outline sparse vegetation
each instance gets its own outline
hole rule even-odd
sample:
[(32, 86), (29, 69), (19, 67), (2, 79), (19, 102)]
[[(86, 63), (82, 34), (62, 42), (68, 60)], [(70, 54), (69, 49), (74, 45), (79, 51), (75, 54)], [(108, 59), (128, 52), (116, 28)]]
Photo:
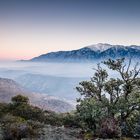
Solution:
[[(127, 67), (124, 63), (124, 59), (110, 60), (110, 59), (104, 63), (108, 68), (119, 73), (121, 76), (114, 78), (110, 78), (108, 75), (107, 70), (104, 69), (99, 65), (90, 81), (82, 81), (77, 89), (81, 93), (81, 98), (77, 99), (78, 104), (76, 110), (72, 112), (68, 113), (62, 113), (58, 114), (54, 112), (43, 110), (37, 107), (31, 105), (28, 97), (18, 95), (12, 98), (10, 103), (0, 103), (0, 136), (3, 135), (3, 139), (14, 140), (19, 140), (22, 138), (40, 138), (40, 134), (46, 136), (43, 131), (47, 131), (49, 133), (53, 132), (57, 134), (56, 130), (63, 131), (66, 129), (72, 133), (77, 137), (85, 139), (91, 140), (95, 137), (108, 138), (119, 138), (124, 136), (129, 137), (140, 138), (140, 79), (139, 74), (140, 70), (137, 65), (132, 69), (130, 69), (131, 61), (129, 63)], [(51, 132), (48, 129), (50, 125)], [(73, 129), (75, 131), (70, 131)]]
[[(28, 97), (27, 97), (20, 95), (16, 95), (18, 96), (14, 96), (11, 100), (11, 103), (7, 104), (5, 103), (1, 103), (0, 106), (0, 127), (3, 135), (3, 139), (6, 140), (19, 140), (22, 138), (39, 138), (41, 134), (41, 132), (45, 125), (48, 125), (52, 126), (59, 127), (63, 126), (71, 128), (72, 127), (77, 127), (78, 125), (75, 114), (65, 113), (57, 114), (57, 113), (45, 110), (45, 111), (37, 107), (31, 105), (30, 106)], [(47, 130), (45, 131), (48, 131), (48, 126), (46, 126)], [(62, 130), (60, 129), (59, 129), (60, 131)]]

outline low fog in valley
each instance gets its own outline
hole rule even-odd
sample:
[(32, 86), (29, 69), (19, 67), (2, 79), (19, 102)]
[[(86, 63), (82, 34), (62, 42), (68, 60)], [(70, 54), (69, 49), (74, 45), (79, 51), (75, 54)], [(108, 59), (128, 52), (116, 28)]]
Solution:
[[(19, 62), (0, 62), (0, 77), (3, 78), (7, 78), (12, 79), (21, 85), (25, 90), (36, 93), (45, 94), (69, 101), (69, 102), (74, 103), (76, 102), (76, 98), (79, 97), (79, 93), (76, 91), (75, 87), (78, 86), (79, 82), (85, 80), (90, 80), (90, 77), (92, 77), (94, 73), (94, 69), (92, 69), (97, 67), (97, 62), (95, 63), (49, 63), (41, 62), (43, 63), (37, 62), (39, 63), (31, 62), (21, 62), (17, 61)], [(111, 71), (107, 71), (111, 74), (112, 78), (116, 74)], [(104, 67), (103, 63), (101, 65)]]

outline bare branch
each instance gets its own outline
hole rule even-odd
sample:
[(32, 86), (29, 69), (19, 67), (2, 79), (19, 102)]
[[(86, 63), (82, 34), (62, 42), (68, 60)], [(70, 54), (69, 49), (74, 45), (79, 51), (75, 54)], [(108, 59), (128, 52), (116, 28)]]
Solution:
[(129, 62), (126, 73), (130, 72), (129, 71), (132, 60), (130, 57)]

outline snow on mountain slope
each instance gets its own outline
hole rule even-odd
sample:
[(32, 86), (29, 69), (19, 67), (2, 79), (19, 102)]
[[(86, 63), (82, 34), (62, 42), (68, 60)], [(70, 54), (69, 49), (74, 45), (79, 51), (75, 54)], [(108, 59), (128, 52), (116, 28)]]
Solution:
[(96, 44), (92, 45), (86, 47), (89, 48), (94, 51), (98, 51), (102, 52), (108, 49), (113, 47), (113, 46), (109, 44), (97, 43), (99, 44)]
[(104, 43), (99, 43), (97, 44), (92, 45), (86, 47), (89, 48), (94, 51), (97, 51), (102, 52), (107, 50), (111, 48), (116, 48), (116, 50), (120, 48), (124, 49), (129, 48), (136, 49), (140, 50), (140, 46), (134, 45), (129, 46), (119, 45), (111, 45), (106, 43), (102, 44)]
[(140, 46), (132, 45), (129, 47), (135, 49), (140, 50)]

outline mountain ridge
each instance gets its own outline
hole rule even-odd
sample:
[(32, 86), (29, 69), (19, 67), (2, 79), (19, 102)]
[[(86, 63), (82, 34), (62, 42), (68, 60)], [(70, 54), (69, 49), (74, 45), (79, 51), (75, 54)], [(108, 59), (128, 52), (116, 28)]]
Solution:
[(98, 44), (92, 45), (81, 48), (77, 50), (67, 51), (62, 51), (52, 52), (44, 54), (41, 55), (33, 58), (28, 61), (33, 61), (37, 62), (39, 61), (43, 62), (47, 61), (56, 62), (72, 62), (87, 61), (100, 60), (108, 58), (123, 58), (121, 57), (130, 58), (135, 58), (140, 59), (140, 46), (134, 45), (127, 46), (121, 45), (113, 45), (100, 43)]

